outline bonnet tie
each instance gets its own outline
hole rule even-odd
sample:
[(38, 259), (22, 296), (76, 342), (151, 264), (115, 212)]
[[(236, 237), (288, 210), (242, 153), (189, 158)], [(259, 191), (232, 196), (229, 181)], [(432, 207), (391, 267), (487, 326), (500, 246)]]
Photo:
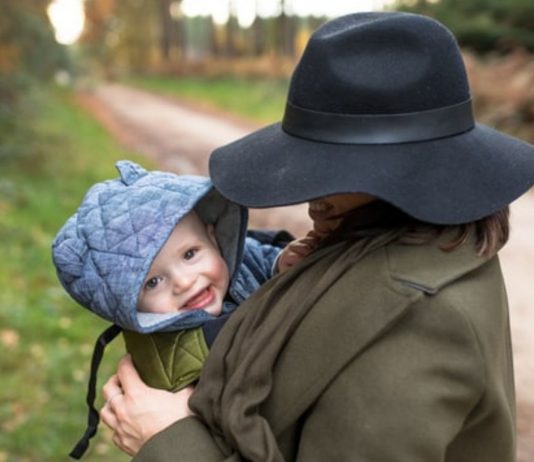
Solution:
[(89, 445), (89, 441), (96, 433), (100, 418), (99, 414), (94, 405), (96, 394), (96, 384), (97, 374), (104, 352), (106, 346), (117, 337), (122, 330), (118, 325), (112, 325), (103, 332), (97, 339), (93, 352), (86, 400), (89, 410), (86, 430), (84, 434), (70, 453), (69, 456), (74, 459), (79, 460), (87, 450)]

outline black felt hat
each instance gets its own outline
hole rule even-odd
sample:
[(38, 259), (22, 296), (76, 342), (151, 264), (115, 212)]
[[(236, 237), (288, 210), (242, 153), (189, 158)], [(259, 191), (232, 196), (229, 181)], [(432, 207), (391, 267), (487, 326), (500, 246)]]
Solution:
[(465, 223), (486, 216), (504, 207), (534, 184), (534, 146), (474, 122), (468, 83), (461, 54), (455, 38), (443, 25), (432, 19), (415, 14), (383, 12), (352, 14), (332, 20), (321, 27), (313, 34), (292, 77), (283, 120), (215, 150), (210, 159), (210, 173), (215, 186), (229, 199), (248, 207), (266, 207), (293, 204), (337, 193), (364, 192), (382, 198), (422, 221), (445, 224)]

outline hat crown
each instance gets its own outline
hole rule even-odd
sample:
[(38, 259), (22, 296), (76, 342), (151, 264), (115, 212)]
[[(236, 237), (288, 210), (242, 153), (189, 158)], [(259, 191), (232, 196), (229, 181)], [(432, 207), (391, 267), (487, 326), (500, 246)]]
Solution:
[(325, 24), (313, 34), (292, 77), (288, 98), (291, 103), (300, 107), (318, 111), (345, 114), (391, 114), (415, 112), (450, 106), (470, 99), (468, 82), (461, 54), (455, 38), (446, 28), (436, 21), (427, 17), (405, 13), (367, 13), (343, 16)]

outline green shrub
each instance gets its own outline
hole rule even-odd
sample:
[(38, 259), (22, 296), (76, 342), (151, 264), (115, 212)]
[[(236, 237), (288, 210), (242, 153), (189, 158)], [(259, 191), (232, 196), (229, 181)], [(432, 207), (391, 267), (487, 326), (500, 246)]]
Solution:
[(394, 9), (428, 15), (435, 18), (447, 26), (456, 36), (461, 46), (469, 48), (480, 53), (485, 53), (493, 51), (507, 52), (519, 47), (534, 51), (534, 30), (532, 26), (534, 22), (534, 3), (530, 0), (509, 0), (505, 2), (501, 0), (441, 0), (437, 1), (423, 0), (397, 0)]
[[(26, 121), (32, 137), (18, 139), (18, 148), (25, 154), (0, 161), (0, 284), (0, 369), (2, 373), (2, 386), (0, 390), (0, 461), (53, 462), (67, 459), (67, 455), (84, 430), (87, 413), (85, 398), (90, 356), (96, 336), (108, 325), (73, 302), (59, 285), (51, 259), (50, 243), (60, 226), (75, 211), (88, 187), (97, 181), (116, 176), (114, 164), (117, 159), (129, 158), (152, 168), (147, 161), (134, 153), (123, 150), (114, 142), (101, 126), (76, 105), (72, 95), (65, 91), (48, 91), (42, 88), (27, 96), (39, 110), (40, 116)], [(83, 460), (116, 462), (130, 460), (111, 444), (109, 432), (103, 427), (93, 441), (90, 453)], [(118, 339), (105, 356), (99, 384), (112, 373), (124, 348)], [(96, 405), (102, 403), (100, 395)]]

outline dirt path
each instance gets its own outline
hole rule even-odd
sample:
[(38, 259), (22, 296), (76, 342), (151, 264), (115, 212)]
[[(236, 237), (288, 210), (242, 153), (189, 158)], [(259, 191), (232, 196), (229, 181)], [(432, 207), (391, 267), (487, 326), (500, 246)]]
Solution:
[[(213, 149), (243, 136), (257, 128), (253, 123), (239, 119), (235, 116), (206, 109), (200, 110), (185, 102), (170, 98), (165, 98), (125, 86), (115, 84), (100, 86), (90, 93), (80, 94), (80, 102), (98, 118), (119, 141), (129, 148), (151, 157), (161, 169), (182, 173), (208, 175), (208, 157)], [(261, 228), (285, 228), (294, 233), (300, 234), (307, 230), (310, 222), (307, 216), (305, 204), (290, 207), (274, 208), (268, 212), (251, 210), (250, 215), (251, 226)]]
[(514, 353), (516, 388), (518, 407), (518, 462), (534, 462), (534, 280), (534, 195), (532, 190), (512, 204), (511, 211), (512, 232), (510, 241), (501, 252), (501, 261), (510, 303), (511, 323)]
[[(207, 175), (207, 162), (210, 152), (215, 148), (251, 132), (257, 126), (232, 116), (208, 110), (202, 110), (174, 99), (165, 98), (119, 85), (105, 85), (97, 88), (90, 94), (80, 94), (80, 101), (126, 146), (153, 158), (160, 168), (181, 173), (193, 173)], [(532, 279), (534, 262), (534, 193), (530, 192), (512, 204), (512, 235), (509, 243), (502, 252), (502, 264), (510, 299), (518, 409), (518, 462), (534, 462), (534, 284)], [(285, 228), (298, 235), (308, 229), (309, 223), (304, 205), (257, 211), (251, 210), (251, 227)]]

